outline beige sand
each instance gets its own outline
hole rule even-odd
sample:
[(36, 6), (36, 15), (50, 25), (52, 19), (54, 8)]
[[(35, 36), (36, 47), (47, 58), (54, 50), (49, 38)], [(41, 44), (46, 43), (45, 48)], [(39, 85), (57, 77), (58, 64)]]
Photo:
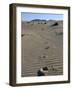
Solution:
[[(37, 71), (41, 68), (46, 67), (44, 66), (48, 67), (48, 73), (45, 75), (62, 75), (63, 73), (63, 23), (64, 22), (60, 21), (49, 21), (47, 22), (44, 24), (45, 23), (29, 22), (22, 22), (22, 27), (21, 42), (22, 50), (21, 48), (22, 52), (22, 74), (21, 72), (22, 77), (25, 76), (37, 76)], [(56, 22), (59, 24), (57, 25), (55, 25)]]

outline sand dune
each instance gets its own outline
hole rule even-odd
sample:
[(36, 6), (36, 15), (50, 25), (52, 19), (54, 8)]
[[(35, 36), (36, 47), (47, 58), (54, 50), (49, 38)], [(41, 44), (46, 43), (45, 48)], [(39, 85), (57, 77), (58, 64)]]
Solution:
[(22, 77), (25, 76), (37, 76), (37, 71), (41, 68), (46, 66), (47, 68), (48, 66), (48, 73), (45, 75), (62, 75), (63, 73), (63, 22), (61, 21), (55, 21), (51, 20), (49, 21), (44, 21), (46, 22), (45, 24), (43, 20), (43, 23), (42, 20), (39, 24), (36, 20), (36, 23), (35, 21), (31, 22), (33, 21), (29, 22), (22, 22), (22, 31), (21, 40), (22, 50), (21, 48), (22, 52), (22, 74), (21, 72)]

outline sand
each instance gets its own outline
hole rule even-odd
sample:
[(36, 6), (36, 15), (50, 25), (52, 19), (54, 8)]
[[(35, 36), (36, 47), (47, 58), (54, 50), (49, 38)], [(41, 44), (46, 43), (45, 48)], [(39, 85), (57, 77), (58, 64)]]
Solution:
[[(21, 40), (21, 47), (22, 57), (21, 55), (22, 61), (21, 75), (22, 77), (31, 76), (37, 76), (37, 71), (41, 69), (39, 68), (48, 67), (48, 72), (45, 74), (49, 76), (56, 75), (62, 75), (63, 73), (63, 21), (58, 21), (49, 20), (51, 21), (47, 21), (46, 23), (38, 23), (34, 21), (35, 22), (22, 22)], [(55, 26), (56, 22), (58, 23), (57, 26), (56, 24)]]

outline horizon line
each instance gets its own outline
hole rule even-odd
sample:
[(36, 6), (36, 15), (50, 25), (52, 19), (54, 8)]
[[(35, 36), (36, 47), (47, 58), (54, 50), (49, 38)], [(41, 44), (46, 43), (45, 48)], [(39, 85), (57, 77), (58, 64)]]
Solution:
[[(44, 19), (39, 19), (40, 20), (43, 21), (41, 20), (50, 21), (64, 21), (59, 19), (58, 20), (56, 19), (57, 20), (53, 19), (46, 20)], [(20, 20), (22, 21), (29, 22), (34, 20), (38, 20), (38, 19), (33, 19), (31, 20)]]

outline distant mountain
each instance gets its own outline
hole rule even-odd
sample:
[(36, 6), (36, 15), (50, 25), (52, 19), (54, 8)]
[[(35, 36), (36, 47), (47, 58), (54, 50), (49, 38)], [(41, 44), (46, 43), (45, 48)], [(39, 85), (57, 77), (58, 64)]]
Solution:
[(34, 19), (30, 21), (21, 21), (24, 22), (29, 22), (27, 23), (34, 22), (41, 22), (52, 23), (58, 22), (61, 23), (64, 21), (62, 20), (48, 20), (38, 19)]
[(31, 23), (33, 20), (33, 22), (37, 21), (40, 22), (38, 21), (42, 22), (46, 22), (46, 20), (36, 19), (32, 20), (31, 19)]
[(59, 27), (63, 26), (63, 20), (48, 20), (38, 19), (34, 19), (30, 21), (22, 21), (22, 23), (25, 23), (30, 24), (28, 23), (37, 24), (47, 24), (49, 26), (61, 26)]

